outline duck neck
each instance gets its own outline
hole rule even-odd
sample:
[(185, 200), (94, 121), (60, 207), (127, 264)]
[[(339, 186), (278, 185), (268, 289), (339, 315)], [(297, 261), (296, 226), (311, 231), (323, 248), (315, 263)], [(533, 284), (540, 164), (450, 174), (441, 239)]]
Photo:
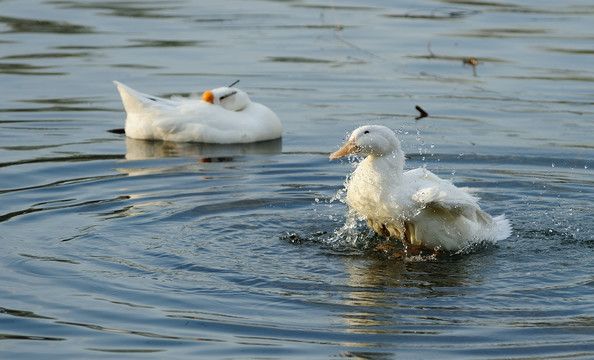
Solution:
[(399, 182), (402, 180), (404, 168), (404, 164), (405, 160), (404, 155), (401, 151), (397, 151), (384, 155), (370, 155), (370, 161), (375, 164), (377, 171), (382, 175), (384, 175), (395, 182)]

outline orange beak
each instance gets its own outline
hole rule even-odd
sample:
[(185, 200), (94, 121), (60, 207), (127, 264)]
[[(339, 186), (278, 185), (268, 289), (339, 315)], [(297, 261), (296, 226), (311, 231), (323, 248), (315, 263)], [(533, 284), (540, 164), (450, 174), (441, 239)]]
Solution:
[(335, 152), (331, 154), (330, 153), (329, 159), (331, 160), (345, 157), (349, 155), (358, 153), (359, 149), (355, 144), (355, 139), (350, 139), (344, 146)]
[(202, 96), (202, 100), (206, 102), (208, 102), (212, 104), (214, 103), (214, 96), (212, 92), (210, 91), (205, 91)]

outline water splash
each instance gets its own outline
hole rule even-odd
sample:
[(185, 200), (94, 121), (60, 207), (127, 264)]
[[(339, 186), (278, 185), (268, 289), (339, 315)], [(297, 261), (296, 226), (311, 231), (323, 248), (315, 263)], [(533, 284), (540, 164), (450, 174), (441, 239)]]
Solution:
[(334, 230), (330, 236), (325, 241), (326, 243), (335, 247), (344, 247), (344, 246), (358, 249), (365, 248), (365, 246), (369, 237), (369, 232), (364, 230), (361, 225), (361, 223), (354, 212), (351, 209), (347, 210), (345, 221), (342, 226)]
[[(342, 225), (339, 224), (341, 217), (334, 218), (335, 224), (340, 225), (332, 231), (325, 233), (325, 236), (316, 237), (315, 241), (321, 241), (323, 244), (328, 245), (335, 251), (343, 253), (348, 253), (352, 255), (362, 255), (389, 260), (394, 260), (412, 262), (437, 260), (442, 256), (448, 256), (453, 255), (441, 252), (418, 248), (418, 247), (406, 245), (397, 239), (391, 238), (387, 238), (378, 234), (366, 224), (365, 220), (360, 218), (353, 210), (347, 209)], [(332, 203), (338, 201), (345, 204), (344, 198), (348, 188), (349, 178), (345, 183), (345, 187), (340, 189), (326, 204), (330, 207)], [(327, 216), (332, 219), (332, 214)]]

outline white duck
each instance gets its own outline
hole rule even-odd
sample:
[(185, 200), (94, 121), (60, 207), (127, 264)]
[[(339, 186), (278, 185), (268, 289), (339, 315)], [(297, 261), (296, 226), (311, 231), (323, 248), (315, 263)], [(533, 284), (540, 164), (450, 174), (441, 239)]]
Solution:
[(380, 235), (397, 238), (406, 244), (410, 244), (434, 250), (454, 251), (482, 241), (495, 241), (507, 238), (511, 233), (511, 227), (504, 215), (493, 217), (481, 210), (477, 202), (478, 198), (470, 194), (466, 188), (457, 188), (451, 182), (440, 178), (424, 168), (420, 168), (404, 172), (405, 156), (401, 149), (400, 142), (392, 130), (384, 126), (368, 125), (357, 128), (342, 148), (330, 155), (330, 160), (354, 154), (368, 155), (358, 165), (353, 173), (347, 186), (346, 202), (353, 211)]
[(127, 114), (125, 132), (127, 136), (137, 139), (150, 139), (180, 142), (195, 142), (224, 144), (237, 143), (248, 143), (276, 139), (280, 138), (282, 134), (282, 125), (276, 114), (266, 106), (251, 101), (246, 93), (240, 89), (229, 87), (222, 87), (207, 91), (203, 93), (202, 99), (175, 97), (168, 99), (161, 98), (141, 93), (119, 82), (114, 81), (119, 91)]

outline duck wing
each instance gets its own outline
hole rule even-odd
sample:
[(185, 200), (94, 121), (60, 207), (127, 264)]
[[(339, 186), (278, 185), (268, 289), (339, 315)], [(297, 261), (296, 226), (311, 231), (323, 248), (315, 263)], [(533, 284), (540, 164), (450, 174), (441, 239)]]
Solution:
[(226, 143), (250, 142), (254, 141), (250, 135), (251, 128), (242, 122), (242, 115), (235, 112), (227, 110), (217, 105), (205, 104), (197, 104), (192, 108), (187, 109), (187, 112), (181, 113), (175, 116), (161, 116), (153, 122), (153, 126), (160, 131), (164, 140), (185, 142)]
[(418, 169), (410, 172), (417, 181), (416, 192), (413, 193), (411, 199), (419, 208), (424, 209), (432, 208), (437, 211), (441, 212), (445, 211), (449, 213), (453, 216), (463, 216), (473, 221), (488, 221), (484, 216), (490, 217), (481, 211), (478, 202), (479, 198), (471, 194), (470, 189), (466, 188), (459, 188), (455, 186), (449, 181), (440, 178), (434, 174), (424, 169)]
[(447, 191), (439, 187), (432, 187), (419, 190), (413, 195), (412, 199), (417, 202), (421, 209), (431, 209), (442, 214), (445, 212), (449, 213), (452, 217), (462, 216), (474, 222), (483, 223), (490, 223), (491, 220), (489, 215), (481, 210), (477, 202), (479, 199), (460, 189), (455, 189), (458, 191)]

